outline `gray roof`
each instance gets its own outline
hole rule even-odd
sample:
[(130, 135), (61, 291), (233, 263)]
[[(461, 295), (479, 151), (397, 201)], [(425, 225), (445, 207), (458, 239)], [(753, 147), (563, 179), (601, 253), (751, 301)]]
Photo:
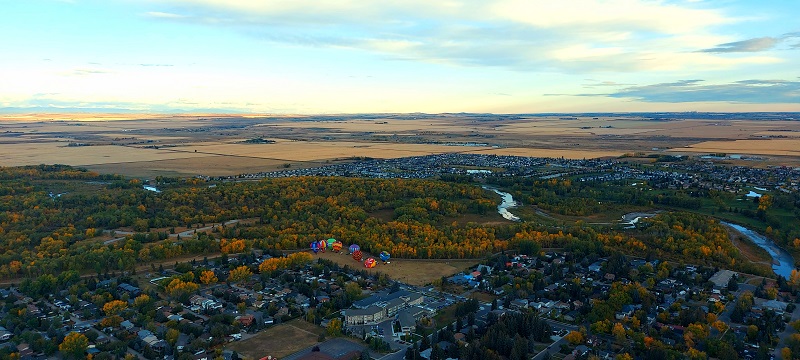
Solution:
[(346, 316), (360, 316), (364, 315), (371, 316), (378, 313), (382, 313), (384, 309), (374, 305), (364, 309), (348, 309), (344, 310)]
[(398, 319), (400, 323), (401, 327), (413, 327), (417, 324), (413, 316), (410, 312), (406, 311), (401, 311), (398, 316)]

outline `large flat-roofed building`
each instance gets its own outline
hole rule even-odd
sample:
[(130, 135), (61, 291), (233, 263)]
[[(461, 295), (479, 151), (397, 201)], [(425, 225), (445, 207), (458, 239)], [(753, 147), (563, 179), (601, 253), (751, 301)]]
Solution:
[(714, 288), (718, 289), (722, 289), (726, 287), (731, 279), (736, 273), (730, 270), (720, 270), (712, 276), (709, 280), (714, 284)]
[(386, 314), (385, 309), (381, 307), (373, 305), (365, 309), (350, 309), (344, 310), (345, 317), (347, 325), (359, 325), (376, 323), (386, 319)]

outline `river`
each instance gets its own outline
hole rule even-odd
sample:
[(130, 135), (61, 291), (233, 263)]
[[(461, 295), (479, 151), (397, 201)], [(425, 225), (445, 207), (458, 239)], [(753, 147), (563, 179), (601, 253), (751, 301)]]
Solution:
[(512, 195), (508, 193), (500, 191), (497, 189), (485, 186), (483, 186), (484, 189), (493, 191), (494, 192), (501, 196), (502, 200), (501, 204), (497, 206), (498, 213), (506, 219), (513, 221), (520, 221), (520, 218), (508, 211), (509, 208), (513, 208), (517, 206), (517, 202), (513, 199)]
[(762, 235), (754, 231), (739, 225), (725, 222), (720, 222), (724, 225), (729, 226), (748, 238), (761, 248), (767, 251), (773, 260), (772, 265), (773, 271), (778, 275), (780, 275), (789, 280), (792, 271), (794, 268), (794, 257), (785, 250), (781, 248), (769, 239)]

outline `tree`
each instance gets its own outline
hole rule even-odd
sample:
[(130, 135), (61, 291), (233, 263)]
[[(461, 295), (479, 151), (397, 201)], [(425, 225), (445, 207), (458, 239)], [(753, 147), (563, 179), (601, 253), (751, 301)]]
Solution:
[(151, 304), (151, 300), (150, 296), (146, 294), (142, 294), (134, 299), (134, 307), (136, 307), (141, 312), (143, 311), (141, 310)]
[(75, 332), (71, 332), (65, 337), (63, 341), (59, 346), (59, 350), (67, 357), (71, 357), (76, 359), (80, 359), (84, 357), (84, 354), (88, 347), (89, 343), (88, 338), (84, 335), (80, 333)]
[(103, 310), (106, 315), (109, 316), (117, 315), (123, 311), (127, 308), (127, 303), (120, 300), (113, 300), (108, 302), (103, 305)]
[(253, 274), (248, 266), (240, 266), (231, 271), (229, 277), (229, 281), (236, 283), (237, 282), (250, 278)]
[(342, 327), (342, 322), (339, 318), (335, 318), (330, 320), (326, 328), (326, 333), (330, 336), (339, 336), (341, 335)]
[(584, 337), (582, 333), (577, 331), (570, 331), (565, 337), (565, 339), (573, 345), (577, 345), (583, 343), (584, 341)]
[(165, 335), (165, 339), (170, 345), (171, 346), (175, 346), (180, 336), (180, 332), (176, 329), (168, 329)]
[(623, 344), (626, 339), (626, 332), (622, 324), (620, 323), (615, 323), (612, 330), (612, 334), (615, 338), (618, 343)]
[(175, 278), (167, 285), (165, 289), (168, 295), (174, 298), (178, 298), (195, 292), (199, 289), (199, 285), (195, 283), (182, 281), (181, 279)]
[(785, 347), (781, 349), (781, 355), (783, 359), (792, 359), (792, 352), (790, 348), (786, 347)]
[(209, 285), (218, 282), (218, 279), (213, 271), (209, 270), (205, 270), (201, 272), (199, 279), (204, 285)]
[(733, 291), (737, 291), (739, 287), (738, 284), (737, 280), (735, 276), (732, 276), (729, 280), (728, 284), (727, 285), (727, 290), (733, 292)]

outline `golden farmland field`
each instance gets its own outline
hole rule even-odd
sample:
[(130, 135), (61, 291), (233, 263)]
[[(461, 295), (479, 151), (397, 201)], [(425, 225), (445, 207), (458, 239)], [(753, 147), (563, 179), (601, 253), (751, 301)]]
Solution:
[[(651, 119), (630, 115), (618, 115), (602, 117), (564, 116), (453, 114), (428, 115), (424, 114), (337, 115), (333, 116), (188, 115), (172, 116), (163, 115), (74, 114), (12, 115), (0, 117), (0, 166), (11, 166), (56, 163), (79, 166), (102, 172), (113, 172), (136, 177), (204, 175), (225, 176), (289, 168), (305, 168), (340, 162), (362, 157), (392, 158), (454, 152), (508, 155), (577, 158), (615, 157), (627, 153), (659, 153), (701, 155), (705, 153), (752, 154), (763, 158), (762, 164), (800, 164), (800, 122), (784, 120), (757, 120)], [(265, 139), (272, 143), (246, 144), (248, 139)]]

